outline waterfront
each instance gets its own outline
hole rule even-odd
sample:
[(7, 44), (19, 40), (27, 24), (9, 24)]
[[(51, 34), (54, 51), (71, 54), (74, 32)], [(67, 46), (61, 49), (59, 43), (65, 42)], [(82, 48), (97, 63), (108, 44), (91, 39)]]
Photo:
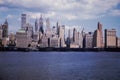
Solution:
[(0, 80), (120, 80), (120, 52), (0, 52)]

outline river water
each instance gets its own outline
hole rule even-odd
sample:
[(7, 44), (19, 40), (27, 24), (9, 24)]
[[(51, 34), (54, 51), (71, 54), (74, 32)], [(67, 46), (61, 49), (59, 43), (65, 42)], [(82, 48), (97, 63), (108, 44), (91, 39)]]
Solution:
[(120, 80), (120, 52), (0, 52), (0, 80)]

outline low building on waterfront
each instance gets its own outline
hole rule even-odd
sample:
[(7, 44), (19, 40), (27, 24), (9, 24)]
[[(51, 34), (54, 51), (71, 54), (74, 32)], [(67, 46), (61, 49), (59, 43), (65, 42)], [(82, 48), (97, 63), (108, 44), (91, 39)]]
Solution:
[(32, 40), (30, 35), (24, 30), (20, 29), (22, 30), (20, 30), (17, 32), (16, 33), (16, 47), (23, 48), (27, 48), (31, 42), (31, 40)]
[(114, 29), (105, 29), (105, 47), (108, 48), (113, 48), (117, 47), (116, 44), (116, 30)]
[(86, 34), (85, 35), (85, 48), (93, 48), (93, 34), (94, 33), (90, 32)]
[(50, 47), (56, 47), (56, 48), (60, 47), (60, 38), (58, 36), (54, 36), (50, 38)]
[(120, 37), (118, 37), (117, 40), (117, 47), (120, 48)]

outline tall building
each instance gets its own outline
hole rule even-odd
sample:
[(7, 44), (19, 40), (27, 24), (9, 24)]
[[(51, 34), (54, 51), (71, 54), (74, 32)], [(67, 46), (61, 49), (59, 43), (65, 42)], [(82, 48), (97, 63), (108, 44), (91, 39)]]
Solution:
[(60, 39), (60, 47), (66, 47), (65, 42), (65, 25), (63, 25), (59, 27), (59, 35), (58, 35)]
[(85, 37), (85, 48), (93, 48), (93, 34), (94, 33), (90, 32), (86, 34)]
[(38, 22), (36, 18), (35, 23), (35, 32), (38, 32)]
[(82, 33), (78, 33), (79, 39), (79, 47), (82, 48), (83, 48), (83, 38)]
[(108, 48), (115, 48), (116, 46), (116, 30), (114, 29), (105, 29), (105, 47)]
[(99, 29), (95, 30), (93, 37), (93, 47), (99, 48), (103, 48), (104, 47), (103, 40), (102, 27), (102, 23), (101, 25), (98, 21), (98, 28)]
[(104, 47), (103, 38), (103, 37), (102, 25), (99, 21), (98, 23), (98, 29), (100, 33), (100, 47)]
[(56, 26), (56, 32), (58, 36), (59, 34), (59, 23), (57, 21)]
[(3, 36), (1, 37), (8, 37), (8, 25), (7, 18), (2, 26), (2, 31), (3, 29), (2, 34)]
[(79, 46), (79, 48), (80, 48), (84, 47), (82, 46), (83, 40), (82, 35), (79, 31), (78, 33), (77, 31), (74, 27), (73, 32), (73, 40), (74, 46), (75, 44)]
[(47, 37), (51, 37), (52, 36), (52, 32), (51, 31), (49, 18), (47, 18), (46, 21), (46, 35)]
[(77, 44), (79, 44), (79, 38), (77, 30), (74, 28), (73, 31), (73, 42)]
[(44, 31), (43, 26), (43, 21), (42, 14), (39, 20), (39, 33), (40, 31), (43, 35)]
[(21, 14), (21, 29), (25, 29), (26, 21), (26, 16), (28, 15), (25, 14)]
[(70, 42), (71, 44), (70, 35), (70, 28), (68, 31), (68, 36), (66, 42), (66, 46), (70, 48)]

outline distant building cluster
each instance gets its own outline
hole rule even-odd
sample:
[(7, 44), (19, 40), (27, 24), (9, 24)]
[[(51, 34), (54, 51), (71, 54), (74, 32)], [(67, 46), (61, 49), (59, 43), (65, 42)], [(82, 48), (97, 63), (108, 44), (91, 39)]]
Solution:
[(99, 21), (97, 27), (97, 28), (94, 32), (90, 32), (86, 33), (85, 34), (84, 29), (80, 32), (75, 28), (73, 28), (73, 34), (71, 37), (71, 32), (70, 28), (68, 31), (68, 35), (69, 36), (65, 37), (65, 25), (60, 25), (57, 21), (55, 26), (51, 27), (50, 23), (50, 19), (48, 17), (46, 20), (46, 25), (43, 25), (44, 21), (43, 22), (43, 18), (41, 14), (40, 18), (35, 20), (35, 25), (33, 26), (29, 23), (27, 23), (27, 14), (21, 14), (21, 29), (20, 29), (14, 34), (12, 33), (8, 34), (8, 23), (6, 19), (3, 25), (2, 23), (0, 26), (0, 46), (4, 46), (4, 47), (8, 46), (12, 46), (22, 48), (27, 48), (36, 49), (38, 47), (44, 48), (48, 47), (59, 48), (66, 48), (64, 47), (73, 48), (115, 48), (120, 47), (120, 38), (116, 36), (116, 30), (114, 29), (105, 29), (104, 32), (104, 37), (103, 34), (102, 25)]

